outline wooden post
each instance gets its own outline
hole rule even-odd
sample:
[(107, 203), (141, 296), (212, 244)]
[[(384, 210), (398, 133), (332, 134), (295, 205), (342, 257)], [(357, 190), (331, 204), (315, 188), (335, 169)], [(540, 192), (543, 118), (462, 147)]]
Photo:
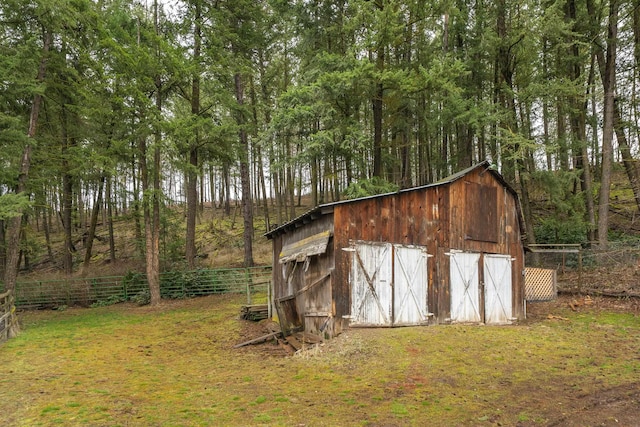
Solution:
[(271, 287), (271, 280), (269, 280), (267, 284), (267, 299), (268, 319), (272, 319), (272, 306)]
[(582, 289), (582, 268), (583, 270), (582, 261), (582, 249), (580, 248), (578, 252), (578, 266), (579, 270), (578, 285), (578, 292), (581, 293)]
[(17, 335), (19, 331), (19, 327), (15, 311), (14, 298), (12, 290), (9, 290), (0, 295), (0, 327), (2, 328), (0, 331), (0, 343)]
[(245, 271), (246, 271), (246, 282), (247, 300), (247, 304), (250, 305), (252, 304), (251, 299), (251, 288), (250, 290), (251, 282), (251, 278), (248, 266)]

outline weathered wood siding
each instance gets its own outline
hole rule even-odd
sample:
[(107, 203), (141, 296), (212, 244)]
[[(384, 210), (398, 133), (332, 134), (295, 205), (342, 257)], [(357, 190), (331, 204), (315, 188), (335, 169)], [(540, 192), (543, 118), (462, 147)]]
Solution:
[[(350, 314), (349, 287), (350, 253), (340, 249), (349, 247), (352, 240), (396, 243), (410, 245), (427, 246), (427, 253), (434, 256), (439, 253), (444, 254), (448, 248), (448, 219), (447, 215), (449, 199), (447, 189), (439, 186), (426, 189), (405, 192), (378, 198), (372, 198), (335, 206), (334, 211), (334, 245), (336, 249), (336, 267), (334, 287), (335, 292), (336, 318)], [(428, 263), (428, 286), (427, 297), (429, 310), (437, 314), (440, 307), (448, 305), (448, 289), (444, 289), (442, 285), (446, 279), (440, 273), (441, 269), (435, 261)]]
[(349, 247), (351, 240), (374, 241), (426, 246), (428, 254), (433, 256), (428, 263), (428, 309), (434, 315), (432, 322), (441, 323), (450, 317), (450, 259), (447, 253), (452, 249), (474, 252), (511, 255), (514, 259), (512, 267), (514, 288), (513, 293), (513, 312), (518, 319), (524, 316), (523, 298), (523, 281), (524, 255), (522, 249), (517, 203), (514, 195), (492, 174), (480, 168), (451, 183), (338, 205), (334, 209), (334, 243), (336, 250), (336, 269), (334, 286), (336, 310), (336, 317), (350, 315), (349, 286), (350, 253), (340, 249)]
[(277, 235), (273, 240), (273, 279), (274, 301), (291, 296), (295, 297), (295, 310), (298, 314), (300, 323), (307, 331), (320, 334), (332, 327), (333, 298), (332, 289), (333, 275), (326, 277), (334, 268), (333, 236), (329, 241), (326, 252), (318, 255), (310, 256), (308, 263), (292, 261), (283, 264), (279, 264), (279, 255), (285, 245), (296, 242), (325, 231), (333, 232), (333, 223), (331, 215), (325, 215), (291, 232)]

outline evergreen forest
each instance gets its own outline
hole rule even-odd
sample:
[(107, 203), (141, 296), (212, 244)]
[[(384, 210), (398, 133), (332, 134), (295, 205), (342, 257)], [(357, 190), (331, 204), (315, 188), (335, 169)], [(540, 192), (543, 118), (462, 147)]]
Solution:
[[(253, 241), (271, 227), (294, 218), (303, 196), (313, 205), (431, 183), (487, 159), (519, 193), (529, 243), (578, 243), (604, 249), (610, 245), (611, 202), (623, 196), (638, 210), (640, 203), (640, 102), (638, 98), (640, 55), (640, 0), (90, 0), (3, 0), (0, 4), (0, 274), (6, 288), (12, 289), (37, 234), (43, 256), (52, 257), (65, 275), (90, 262), (97, 227), (103, 227), (111, 248), (110, 259), (117, 260), (112, 224), (124, 215), (132, 217), (133, 232), (146, 266), (152, 302), (159, 300), (160, 244), (174, 238), (164, 218), (170, 210), (183, 212), (180, 253), (187, 267), (195, 269), (199, 255), (196, 234), (199, 214), (206, 205), (242, 222), (245, 266), (254, 264)], [(64, 251), (52, 254), (49, 234), (54, 227), (64, 231)], [(546, 215), (534, 215), (531, 193), (545, 193)], [(624, 181), (629, 191), (612, 195), (615, 176)], [(75, 247), (80, 237), (85, 245), (80, 261)]]

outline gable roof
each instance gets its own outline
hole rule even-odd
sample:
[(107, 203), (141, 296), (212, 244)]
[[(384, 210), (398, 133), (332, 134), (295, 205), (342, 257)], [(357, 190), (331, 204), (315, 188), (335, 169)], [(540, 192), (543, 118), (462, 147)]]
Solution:
[[(386, 193), (358, 198), (338, 201), (319, 205), (297, 217), (275, 228), (264, 234), (268, 239), (272, 239), (275, 235), (284, 234), (315, 220), (321, 216), (329, 214), (333, 212), (335, 206), (394, 195), (408, 192), (417, 191), (429, 188), (447, 185), (460, 179), (477, 169), (483, 168), (490, 173), (515, 197), (519, 220), (521, 218), (521, 214), (518, 196), (516, 192), (504, 179), (494, 166), (487, 160), (471, 166), (434, 183), (400, 190), (396, 192)], [(521, 232), (523, 227), (522, 221), (520, 221)]]

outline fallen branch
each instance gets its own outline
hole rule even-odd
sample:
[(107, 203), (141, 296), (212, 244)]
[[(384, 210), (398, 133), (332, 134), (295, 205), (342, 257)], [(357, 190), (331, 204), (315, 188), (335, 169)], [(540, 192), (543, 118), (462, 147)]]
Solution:
[(617, 292), (608, 291), (586, 290), (579, 291), (577, 290), (562, 290), (557, 293), (567, 295), (594, 296), (599, 296), (615, 298), (640, 298), (640, 293), (623, 291)]

